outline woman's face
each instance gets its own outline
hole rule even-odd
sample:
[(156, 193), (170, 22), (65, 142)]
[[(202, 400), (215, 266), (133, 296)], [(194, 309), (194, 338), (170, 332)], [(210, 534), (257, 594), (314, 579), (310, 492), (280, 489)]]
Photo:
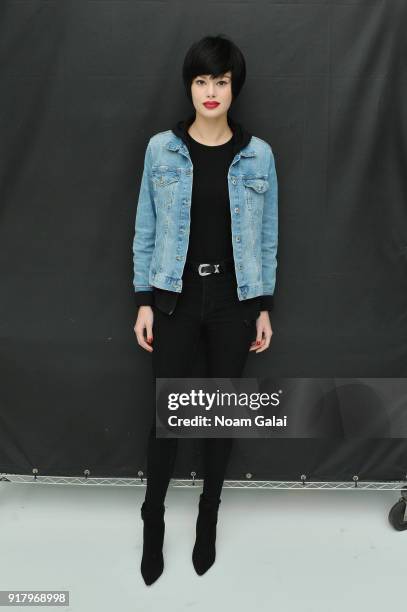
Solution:
[[(197, 112), (207, 118), (212, 117), (219, 117), (227, 112), (232, 102), (232, 78), (231, 71), (229, 71), (215, 79), (212, 75), (199, 75), (194, 78), (191, 85), (191, 92), (193, 104)], [(209, 105), (210, 102), (218, 104)]]

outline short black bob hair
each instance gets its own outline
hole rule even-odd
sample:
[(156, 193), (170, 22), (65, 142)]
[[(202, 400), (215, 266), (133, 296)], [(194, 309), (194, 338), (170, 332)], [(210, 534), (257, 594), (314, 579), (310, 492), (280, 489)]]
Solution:
[(192, 44), (185, 57), (183, 65), (182, 74), (184, 84), (187, 96), (192, 103), (191, 87), (193, 79), (197, 76), (209, 74), (216, 78), (221, 75), (230, 70), (232, 74), (232, 92), (233, 100), (235, 100), (239, 94), (245, 81), (246, 73), (246, 65), (244, 57), (241, 51), (232, 41), (222, 34), (214, 36), (207, 36)]

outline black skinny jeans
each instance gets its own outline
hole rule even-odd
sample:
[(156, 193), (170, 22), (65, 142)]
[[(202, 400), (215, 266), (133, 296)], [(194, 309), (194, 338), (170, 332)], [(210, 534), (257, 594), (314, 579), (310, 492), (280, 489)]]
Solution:
[[(191, 368), (199, 338), (203, 334), (206, 348), (209, 370), (205, 375), (211, 377), (241, 378), (249, 352), (249, 348), (256, 335), (256, 319), (259, 313), (260, 298), (238, 301), (235, 270), (203, 276), (185, 269), (183, 277), (183, 288), (173, 313), (169, 315), (154, 308), (152, 365), (154, 377), (182, 378), (191, 376)], [(145, 500), (153, 505), (163, 504), (172, 475), (178, 446), (178, 438), (155, 438), (155, 412), (149, 436), (147, 451), (147, 486)], [(203, 495), (208, 499), (219, 499), (233, 443), (233, 438), (202, 438), (204, 471)]]

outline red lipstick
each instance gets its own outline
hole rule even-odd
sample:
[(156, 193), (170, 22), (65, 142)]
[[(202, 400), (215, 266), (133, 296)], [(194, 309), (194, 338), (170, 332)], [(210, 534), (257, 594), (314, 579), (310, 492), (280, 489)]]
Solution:
[(204, 105), (205, 107), (210, 109), (215, 108), (220, 105), (219, 104), (218, 102), (205, 102)]

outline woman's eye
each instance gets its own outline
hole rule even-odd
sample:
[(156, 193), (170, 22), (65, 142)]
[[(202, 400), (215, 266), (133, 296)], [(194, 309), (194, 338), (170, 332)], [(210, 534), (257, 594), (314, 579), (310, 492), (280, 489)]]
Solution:
[[(199, 79), (198, 78), (195, 82), (198, 84), (202, 83), (206, 83), (203, 80)], [(222, 80), (217, 83), (219, 84), (227, 84), (227, 81), (223, 80)]]

